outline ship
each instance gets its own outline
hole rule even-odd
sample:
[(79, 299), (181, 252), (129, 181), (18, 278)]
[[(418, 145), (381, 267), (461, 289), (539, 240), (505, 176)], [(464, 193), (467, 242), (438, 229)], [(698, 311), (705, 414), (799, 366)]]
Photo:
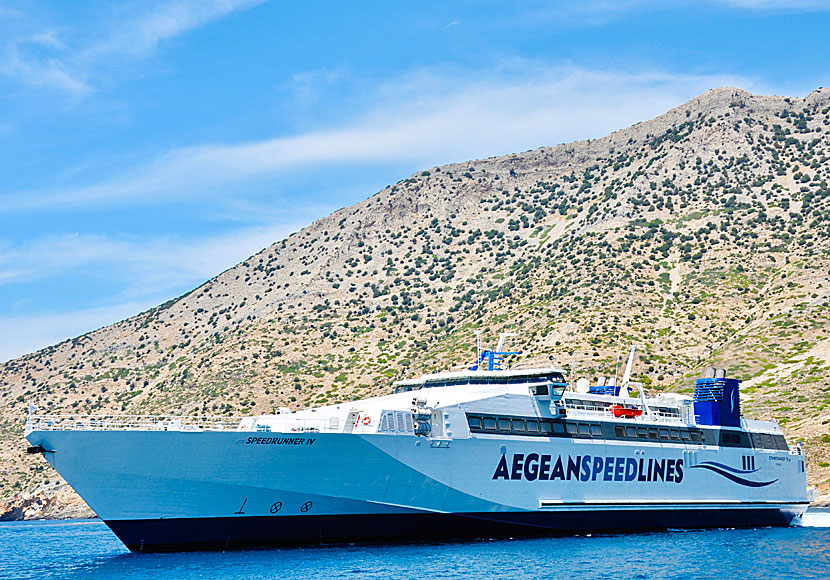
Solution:
[(787, 526), (802, 516), (808, 505), (804, 455), (800, 445), (788, 445), (777, 421), (745, 419), (740, 412), (739, 381), (711, 368), (695, 381), (693, 396), (668, 392), (649, 397), (631, 375), (636, 347), (631, 348), (622, 376), (572, 380), (574, 373), (552, 364), (528, 368), (509, 367), (504, 332), (494, 350), (482, 350), (480, 335), (473, 365), (396, 381), (391, 394), (315, 408), (235, 419), (180, 416), (67, 416), (30, 413), (24, 428), (30, 454), (41, 454), (131, 551), (227, 550), (242, 547), (565, 535), (679, 529)]

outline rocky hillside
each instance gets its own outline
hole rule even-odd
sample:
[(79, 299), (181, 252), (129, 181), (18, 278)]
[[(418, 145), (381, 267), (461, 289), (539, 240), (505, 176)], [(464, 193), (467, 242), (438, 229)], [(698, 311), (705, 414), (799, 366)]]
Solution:
[(42, 459), (23, 456), (22, 428), (29, 400), (51, 414), (168, 413), (242, 415), (335, 402), (386, 392), (393, 378), (468, 363), (473, 356), (473, 330), (518, 332), (516, 365), (553, 356), (581, 376), (610, 374), (622, 345), (645, 344), (637, 369), (650, 390), (689, 390), (704, 366), (718, 366), (743, 379), (743, 408), (748, 416), (779, 418), (791, 440), (802, 439), (809, 453), (809, 481), (826, 486), (830, 473), (830, 329), (826, 328), (830, 305), (830, 89), (817, 90), (803, 99), (752, 95), (736, 88), (712, 90), (661, 116), (596, 140), (426, 169), (267, 248), (187, 294), (127, 320), (0, 365), (0, 498), (14, 514), (38, 515), (41, 505), (53, 505), (63, 485)]

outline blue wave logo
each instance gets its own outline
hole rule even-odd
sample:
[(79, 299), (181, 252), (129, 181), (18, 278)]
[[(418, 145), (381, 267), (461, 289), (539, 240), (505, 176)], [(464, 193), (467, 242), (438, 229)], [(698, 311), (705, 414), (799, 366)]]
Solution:
[(759, 470), (740, 470), (717, 462), (709, 461), (705, 461), (689, 467), (693, 469), (698, 468), (706, 469), (724, 477), (736, 483), (749, 487), (762, 487), (770, 485), (778, 481), (778, 479), (764, 482), (752, 481), (739, 476), (755, 473)]

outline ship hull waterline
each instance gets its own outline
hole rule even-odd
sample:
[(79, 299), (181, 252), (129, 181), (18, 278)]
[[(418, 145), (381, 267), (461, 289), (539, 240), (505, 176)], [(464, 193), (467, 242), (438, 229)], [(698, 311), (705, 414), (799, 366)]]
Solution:
[(270, 517), (265, 516), (106, 521), (107, 525), (132, 552), (162, 552), (231, 549), (353, 543), (393, 543), (397, 542), (564, 536), (592, 533), (620, 533), (662, 531), (674, 529), (748, 528), (788, 525), (805, 511), (806, 506), (793, 504), (781, 507), (728, 507), (684, 509), (666, 508), (639, 510), (607, 508), (603, 510), (448, 514), (368, 514)]

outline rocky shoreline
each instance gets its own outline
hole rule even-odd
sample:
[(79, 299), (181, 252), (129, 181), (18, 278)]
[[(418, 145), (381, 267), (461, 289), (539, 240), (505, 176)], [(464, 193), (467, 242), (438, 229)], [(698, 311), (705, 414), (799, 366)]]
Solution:
[(4, 500), (0, 500), (0, 521), (15, 521), (47, 519), (51, 520), (93, 518), (97, 517), (94, 511), (66, 484), (53, 484), (39, 487), (27, 492), (23, 492)]

